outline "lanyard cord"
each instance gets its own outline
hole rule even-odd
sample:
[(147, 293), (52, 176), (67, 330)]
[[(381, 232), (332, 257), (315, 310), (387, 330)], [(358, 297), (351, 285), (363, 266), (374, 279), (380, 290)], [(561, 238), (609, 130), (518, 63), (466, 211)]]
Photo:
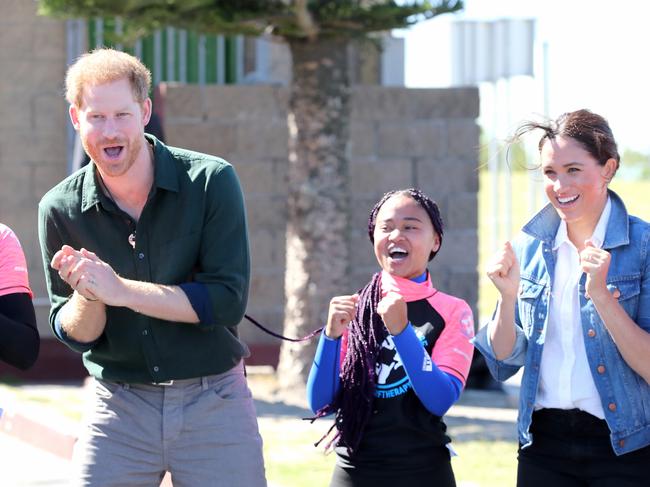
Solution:
[(304, 337), (300, 338), (290, 338), (274, 332), (260, 324), (257, 320), (246, 314), (245, 313), (244, 317), (256, 326), (266, 333), (274, 337), (284, 340), (294, 342), (300, 342), (309, 340), (320, 333), (323, 329), (323, 327), (317, 329), (310, 333)]

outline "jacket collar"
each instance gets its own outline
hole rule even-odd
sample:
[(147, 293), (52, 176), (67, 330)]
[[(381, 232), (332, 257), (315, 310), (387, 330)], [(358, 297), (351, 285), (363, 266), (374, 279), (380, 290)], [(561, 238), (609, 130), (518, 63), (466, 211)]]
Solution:
[[(613, 248), (620, 246), (629, 244), (629, 220), (627, 211), (623, 202), (619, 196), (611, 190), (608, 190), (608, 194), (611, 201), (611, 212), (606, 231), (603, 246), (604, 249)], [(539, 212), (523, 227), (522, 231), (534, 238), (542, 241), (552, 246), (561, 220), (553, 206), (549, 203)]]
[[(174, 192), (179, 192), (179, 183), (173, 157), (166, 145), (161, 142), (155, 137), (149, 134), (144, 134), (147, 141), (153, 145), (154, 151), (154, 181), (152, 191), (153, 193), (158, 188)], [(83, 213), (101, 202), (105, 201), (106, 197), (100, 187), (95, 164), (91, 161), (81, 170), (84, 172), (83, 179), (81, 205), (81, 210)]]

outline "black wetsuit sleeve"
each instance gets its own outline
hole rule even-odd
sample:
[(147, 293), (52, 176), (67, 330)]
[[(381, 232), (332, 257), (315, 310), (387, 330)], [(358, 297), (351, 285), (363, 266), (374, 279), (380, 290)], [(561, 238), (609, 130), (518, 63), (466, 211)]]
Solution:
[(20, 369), (24, 370), (32, 366), (38, 357), (40, 342), (35, 313), (31, 298), (28, 293), (13, 293), (6, 295), (0, 296), (0, 359)]

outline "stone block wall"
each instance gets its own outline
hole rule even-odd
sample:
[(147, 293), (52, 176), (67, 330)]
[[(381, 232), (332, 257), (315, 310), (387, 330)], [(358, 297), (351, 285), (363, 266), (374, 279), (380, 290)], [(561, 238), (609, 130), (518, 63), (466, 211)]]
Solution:
[[(365, 86), (352, 89), (350, 164), (352, 258), (355, 265), (351, 275), (349, 289), (341, 289), (342, 293), (354, 291), (365, 283), (378, 268), (366, 231), (368, 212), (386, 190), (418, 186), (438, 202), (446, 226), (442, 248), (430, 267), (436, 285), (440, 290), (465, 298), (476, 311), (478, 297), (477, 170), (479, 131), (476, 121), (479, 107), (478, 91), (473, 88), (451, 89), (409, 89)], [(196, 86), (168, 85), (162, 87), (156, 106), (163, 111), (166, 137), (169, 144), (218, 155), (231, 162), (238, 172), (245, 194), (252, 252), (252, 281), (248, 313), (277, 331), (281, 331), (284, 302), (285, 237), (288, 163), (286, 122), (288, 101), (288, 89), (274, 86)], [(250, 344), (278, 344), (277, 340), (261, 333), (246, 322), (240, 328), (242, 338)]]
[(65, 22), (36, 16), (37, 2), (21, 0), (3, 0), (0, 21), (0, 124), (0, 220), (15, 231), (22, 243), (29, 266), (30, 282), (34, 292), (40, 331), (43, 337), (51, 336), (47, 320), (48, 303), (37, 235), (37, 205), (42, 195), (67, 175), (66, 134), (65, 122), (67, 106), (63, 97), (63, 82), (66, 66), (66, 39)]

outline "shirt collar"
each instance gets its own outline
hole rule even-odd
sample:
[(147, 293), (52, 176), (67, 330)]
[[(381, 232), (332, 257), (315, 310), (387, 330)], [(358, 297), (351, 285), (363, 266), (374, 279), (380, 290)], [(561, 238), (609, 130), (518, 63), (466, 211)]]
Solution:
[[(595, 247), (602, 248), (603, 243), (605, 240), (606, 231), (611, 212), (611, 200), (608, 195), (607, 201), (592, 235), (591, 239)], [(557, 250), (563, 243), (569, 243), (567, 227), (565, 220), (561, 220), (559, 224), (555, 238), (553, 250)]]
[(84, 212), (100, 203), (100, 193), (101, 191), (96, 183), (95, 176), (95, 164), (91, 161), (81, 170), (84, 172), (83, 181), (83, 186), (81, 202), (81, 211)]
[[(179, 183), (173, 158), (167, 147), (155, 137), (149, 134), (145, 134), (148, 143), (152, 143), (154, 150), (154, 191), (158, 188), (174, 192), (179, 192)], [(81, 170), (84, 171), (83, 192), (81, 202), (81, 210), (83, 213), (101, 202), (104, 196), (100, 186), (96, 178), (98, 177), (95, 164), (91, 161)]]
[(156, 187), (174, 192), (179, 192), (179, 183), (178, 174), (176, 170), (176, 163), (171, 153), (165, 144), (164, 144), (155, 137), (149, 134), (144, 135), (152, 144), (154, 148), (154, 166), (155, 170), (154, 183)]
[[(611, 214), (607, 226), (603, 248), (610, 249), (629, 244), (630, 240), (629, 234), (630, 230), (629, 216), (622, 200), (614, 191), (608, 188), (608, 196), (611, 203)], [(523, 233), (552, 246), (561, 220), (553, 205), (549, 203), (532, 218), (522, 229)]]

